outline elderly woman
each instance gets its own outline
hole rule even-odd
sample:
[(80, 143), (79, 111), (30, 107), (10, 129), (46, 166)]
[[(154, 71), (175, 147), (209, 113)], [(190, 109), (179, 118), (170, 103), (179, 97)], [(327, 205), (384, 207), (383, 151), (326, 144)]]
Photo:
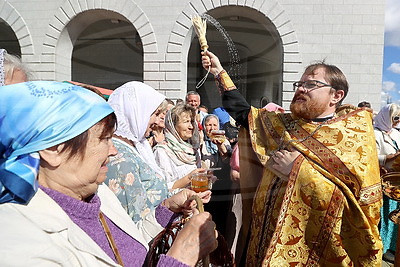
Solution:
[(201, 145), (201, 158), (204, 166), (208, 168), (217, 167), (221, 167), (222, 160), (228, 160), (230, 154), (231, 154), (232, 150), (229, 142), (226, 138), (222, 139), (212, 138), (211, 132), (220, 129), (219, 121), (218, 116), (213, 114), (209, 114), (204, 117), (202, 125), (203, 125), (204, 139)]
[(174, 102), (170, 99), (165, 99), (159, 108), (160, 112), (159, 120), (158, 118), (151, 128), (151, 132), (149, 136), (147, 138), (152, 148), (153, 147), (159, 143), (165, 142), (165, 137), (164, 133), (165, 127), (165, 117), (167, 112), (173, 107), (174, 107)]
[[(400, 123), (400, 107), (395, 104), (390, 104), (383, 107), (375, 117), (374, 120), (375, 132), (378, 156), (380, 166), (389, 171), (400, 171), (400, 132), (395, 127)], [(389, 218), (389, 213), (399, 207), (398, 202), (392, 200), (385, 196), (384, 197), (383, 206), (381, 210), (381, 218), (380, 233), (383, 241), (384, 249), (384, 258), (389, 261), (394, 261), (394, 252), (396, 248), (396, 245), (398, 226), (393, 223)]]
[(196, 111), (191, 105), (179, 104), (174, 107), (166, 114), (165, 123), (165, 136), (166, 142), (158, 144), (154, 147), (154, 153), (157, 163), (162, 169), (166, 175), (166, 179), (169, 189), (175, 189), (189, 187), (192, 174), (202, 171), (200, 158), (198, 149), (199, 147), (199, 136), (195, 119)]
[(25, 82), (32, 79), (32, 73), (30, 69), (24, 64), (22, 62), (20, 58), (16, 56), (7, 53), (5, 49), (0, 49), (0, 85), (8, 85), (18, 83)]
[[(207, 206), (207, 210), (211, 213), (219, 231), (226, 237), (228, 227), (227, 220), (232, 199), (231, 192), (232, 182), (230, 178), (230, 173), (229, 158), (232, 151), (231, 146), (225, 135), (222, 135), (222, 137), (216, 138), (212, 135), (212, 131), (220, 129), (219, 120), (217, 116), (213, 114), (209, 114), (204, 117), (203, 122), (203, 126), (204, 140), (201, 145), (201, 157), (204, 167), (209, 168), (217, 167), (222, 169), (213, 172), (218, 179), (212, 187), (213, 197)], [(230, 225), (233, 222), (229, 222)]]
[(400, 123), (400, 107), (395, 104), (388, 104), (381, 109), (379, 113), (375, 116), (374, 121), (375, 133), (378, 153), (378, 157), (380, 165), (388, 169), (392, 169), (393, 162), (400, 153), (400, 132), (394, 128)]
[(163, 111), (159, 109), (163, 104), (165, 97), (149, 86), (141, 82), (129, 82), (116, 89), (110, 96), (108, 102), (115, 111), (117, 119), (117, 128), (112, 139), (114, 144), (118, 151), (118, 154), (110, 158), (108, 169), (106, 182), (112, 191), (116, 194), (122, 205), (135, 222), (142, 220), (148, 213), (153, 211), (164, 199), (168, 197), (168, 191), (163, 172), (156, 163), (152, 149), (146, 138), (151, 130), (151, 127)]
[[(123, 209), (114, 194), (103, 183), (107, 170), (108, 157), (117, 153), (111, 139), (114, 130), (115, 116), (112, 109), (101, 97), (90, 91), (71, 84), (52, 82), (29, 82), (0, 87), (0, 97), (2, 101), (0, 108), (0, 204), (0, 234), (2, 242), (8, 245), (0, 247), (0, 266), (36, 266), (51, 265), (74, 266), (142, 266), (146, 257), (148, 246), (141, 233), (147, 230), (144, 223), (139, 230)], [(159, 266), (181, 266), (185, 264), (193, 266), (198, 258), (202, 257), (216, 247), (214, 224), (207, 213), (194, 216), (180, 232), (167, 255), (161, 255)], [(188, 189), (170, 199), (166, 199), (156, 210), (156, 218), (163, 226), (175, 216), (172, 211), (188, 210), (193, 203), (188, 200), (194, 193)]]

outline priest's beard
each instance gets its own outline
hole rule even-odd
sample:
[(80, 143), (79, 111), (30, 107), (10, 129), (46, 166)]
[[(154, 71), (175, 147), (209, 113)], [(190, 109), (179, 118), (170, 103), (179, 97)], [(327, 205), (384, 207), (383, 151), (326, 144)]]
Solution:
[[(319, 116), (324, 113), (327, 107), (327, 103), (320, 102), (320, 100), (316, 99), (312, 99), (307, 95), (302, 94), (298, 94), (296, 95), (295, 95), (290, 105), (290, 109), (294, 116), (298, 117), (303, 119), (310, 120), (317, 118)], [(295, 101), (298, 99), (306, 100), (305, 101), (297, 102)]]

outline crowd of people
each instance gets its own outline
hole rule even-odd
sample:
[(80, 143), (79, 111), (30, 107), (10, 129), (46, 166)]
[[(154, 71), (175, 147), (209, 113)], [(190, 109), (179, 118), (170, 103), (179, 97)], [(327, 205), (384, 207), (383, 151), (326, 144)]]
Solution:
[[(260, 109), (250, 106), (232, 81), (215, 54), (209, 51), (201, 54), (203, 67), (213, 75), (222, 100), (222, 106), (212, 109), (201, 104), (201, 97), (196, 91), (189, 91), (184, 100), (173, 101), (141, 81), (128, 82), (113, 90), (107, 100), (93, 87), (53, 81), (35, 81), (33, 73), (18, 58), (0, 50), (0, 184), (0, 236), (3, 244), (0, 248), (0, 266), (42, 265), (85, 266), (148, 266), (154, 240), (175, 222), (185, 222), (167, 252), (159, 254), (157, 266), (195, 266), (197, 262), (222, 246), (219, 235), (224, 236), (228, 249), (240, 266), (381, 266), (383, 259), (394, 261), (398, 226), (389, 220), (389, 213), (399, 207), (398, 203), (382, 195), (381, 174), (400, 171), (400, 107), (395, 104), (385, 105), (375, 116), (368, 102), (361, 102), (358, 107), (342, 103), (350, 90), (345, 75), (335, 66), (320, 62), (307, 66), (299, 81), (293, 83), (294, 94), (289, 113), (273, 102)], [(200, 192), (192, 186), (194, 178), (202, 175), (208, 178), (206, 189)], [(196, 199), (203, 201), (206, 212), (198, 212)]]

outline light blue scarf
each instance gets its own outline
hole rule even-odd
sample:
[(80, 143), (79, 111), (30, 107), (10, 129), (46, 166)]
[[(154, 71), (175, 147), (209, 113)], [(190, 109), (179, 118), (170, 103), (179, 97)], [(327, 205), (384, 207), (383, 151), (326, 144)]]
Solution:
[(38, 187), (36, 179), (39, 167), (39, 151), (62, 143), (75, 137), (84, 132), (103, 118), (113, 112), (112, 108), (98, 95), (84, 88), (71, 84), (47, 81), (38, 81), (15, 84), (0, 87), (0, 203), (5, 203), (9, 202), (25, 204), (32, 198)]

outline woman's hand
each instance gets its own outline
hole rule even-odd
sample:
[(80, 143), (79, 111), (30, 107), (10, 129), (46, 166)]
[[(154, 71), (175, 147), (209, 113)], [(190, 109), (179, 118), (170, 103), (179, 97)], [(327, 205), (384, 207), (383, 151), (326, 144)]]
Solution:
[(190, 176), (190, 181), (192, 176), (194, 174), (196, 174), (201, 172), (205, 172), (205, 169), (203, 168), (198, 168), (196, 169), (195, 169), (188, 174), (189, 178)]
[(232, 169), (231, 169), (230, 173), (230, 177), (233, 182), (239, 182), (240, 180), (240, 175), (239, 171)]
[(214, 138), (210, 140), (212, 141), (211, 142), (217, 145), (218, 146), (219, 146), (223, 145), (226, 139), (218, 138)]
[(164, 142), (165, 140), (165, 136), (162, 130), (160, 131), (153, 131), (154, 136), (153, 136), (156, 143), (156, 144), (159, 143)]
[(219, 152), (220, 152), (221, 155), (225, 155), (228, 151), (224, 143), (224, 141), (220, 142), (222, 141), (215, 139), (211, 141), (216, 144)]
[(386, 156), (386, 162), (389, 162), (396, 159), (396, 157), (400, 155), (400, 152), (395, 152), (397, 153), (389, 154)]
[(178, 193), (163, 201), (163, 205), (172, 211), (176, 213), (178, 213), (182, 212), (186, 215), (190, 215), (198, 213), (196, 201), (191, 198), (195, 195), (198, 195), (202, 201), (204, 203), (208, 203), (210, 201), (211, 197), (211, 192), (212, 191), (208, 190), (204, 192), (197, 193), (191, 190), (187, 189), (183, 189), (182, 191)]
[(219, 74), (223, 69), (223, 68), (217, 56), (215, 55), (211, 52), (209, 51), (208, 51), (200, 53), (202, 54), (202, 64), (204, 69), (208, 70), (209, 66), (210, 68), (210, 72), (215, 76)]
[(207, 212), (204, 213), (198, 214), (192, 217), (178, 234), (172, 246), (168, 252), (167, 255), (176, 259), (190, 266), (195, 266), (198, 260), (203, 258), (218, 247), (216, 227), (215, 224), (212, 220), (211, 215)]
[(209, 190), (207, 190), (203, 192), (196, 193), (202, 201), (205, 205), (205, 203), (209, 203), (209, 202), (211, 199), (212, 192)]
[(177, 180), (172, 187), (172, 189), (183, 188), (184, 188), (190, 185), (192, 177), (192, 175), (200, 172), (204, 172), (206, 170), (202, 168), (198, 168), (196, 169), (195, 169), (185, 176)]

